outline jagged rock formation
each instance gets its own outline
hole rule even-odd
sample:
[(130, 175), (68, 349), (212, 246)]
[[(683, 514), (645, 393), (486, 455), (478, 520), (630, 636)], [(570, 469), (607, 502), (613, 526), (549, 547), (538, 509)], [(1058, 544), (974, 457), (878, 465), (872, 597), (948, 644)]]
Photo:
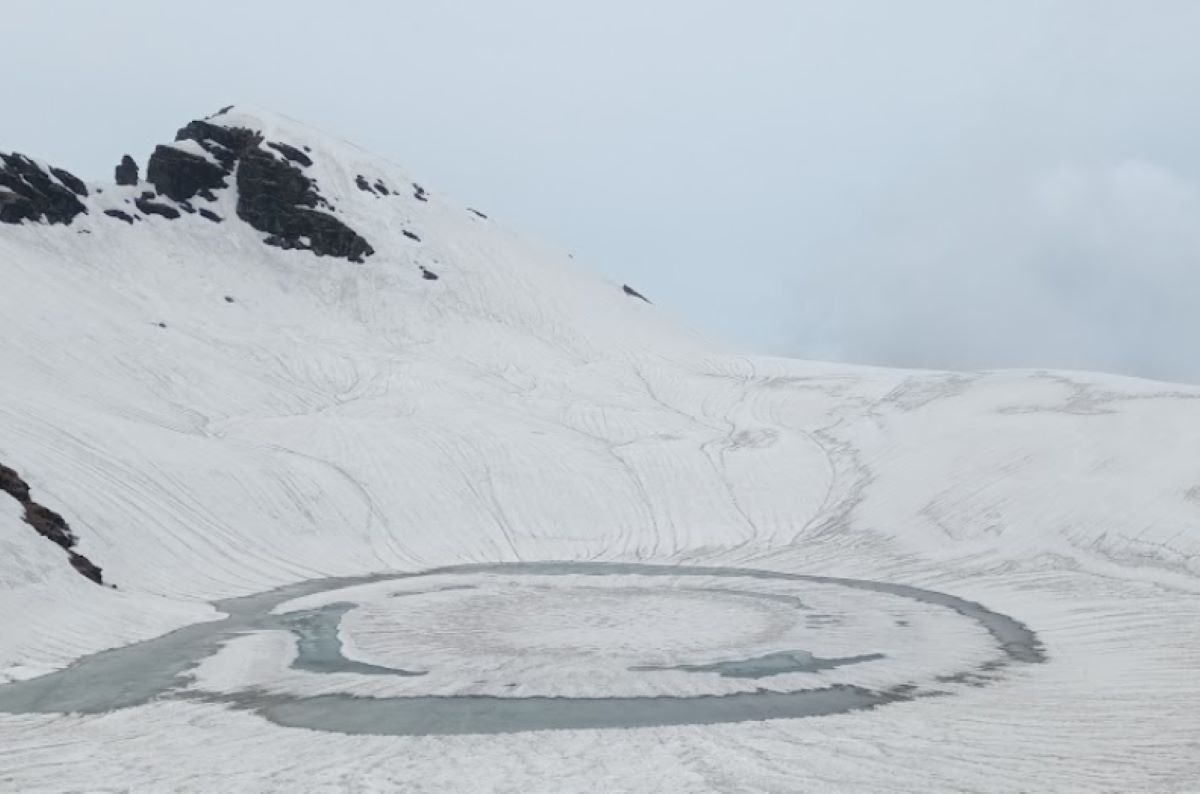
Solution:
[(89, 194), (82, 181), (63, 169), (52, 167), (45, 168), (20, 153), (0, 154), (0, 222), (13, 224), (27, 221), (68, 224), (78, 215), (88, 211), (79, 198)]
[[(317, 182), (303, 171), (315, 165), (306, 148), (282, 141), (268, 140), (257, 130), (196, 120), (177, 131), (175, 144), (157, 146), (148, 161), (145, 178), (155, 188), (131, 199), (142, 216), (153, 215), (172, 220), (194, 213), (215, 224), (225, 219), (208, 209), (194, 207), (193, 200), (216, 201), (216, 192), (237, 185), (237, 217), (265, 235), (264, 243), (281, 248), (310, 251), (319, 256), (333, 256), (360, 263), (375, 252), (367, 239), (333, 214), (336, 207), (321, 193)], [(69, 224), (77, 215), (87, 212), (85, 183), (65, 170), (43, 166), (21, 154), (0, 154), (0, 222), (17, 224), (28, 221)], [(139, 185), (139, 165), (127, 154), (115, 169), (116, 184), (125, 187)], [(143, 218), (121, 209), (100, 205), (99, 213), (130, 224)], [(392, 191), (378, 178), (372, 185), (360, 176), (360, 186), (377, 195), (393, 195)], [(417, 199), (424, 200), (424, 191), (415, 185)]]
[(139, 170), (137, 164), (127, 153), (115, 169), (115, 181), (117, 185), (124, 186), (136, 186), (139, 181)]
[(62, 548), (68, 553), (72, 567), (82, 575), (99, 584), (103, 584), (102, 569), (72, 549), (79, 540), (66, 521), (60, 514), (34, 501), (31, 496), (29, 486), (15, 470), (0, 464), (0, 491), (8, 494), (18, 501), (24, 508), (24, 521), (41, 535)]
[(329, 212), (331, 205), (319, 192), (316, 183), (300, 170), (312, 165), (311, 157), (286, 142), (264, 141), (260, 133), (244, 128), (224, 127), (200, 120), (191, 122), (177, 133), (176, 141), (195, 141), (215, 162), (174, 147), (157, 147), (148, 167), (148, 179), (164, 194), (177, 201), (186, 201), (198, 196), (209, 198), (212, 191), (227, 187), (230, 179), (235, 179), (238, 189), (237, 216), (259, 231), (268, 233), (265, 243), (287, 249), (299, 249), (360, 262), (375, 251), (363, 237)]
[(239, 192), (237, 215), (255, 228), (271, 235), (266, 242), (280, 247), (310, 250), (317, 254), (341, 257), (358, 263), (375, 250), (356, 232), (331, 214), (314, 209), (319, 205), (329, 206), (316, 190), (315, 184), (296, 167), (286, 162), (282, 162), (257, 146), (243, 154), (237, 176)]

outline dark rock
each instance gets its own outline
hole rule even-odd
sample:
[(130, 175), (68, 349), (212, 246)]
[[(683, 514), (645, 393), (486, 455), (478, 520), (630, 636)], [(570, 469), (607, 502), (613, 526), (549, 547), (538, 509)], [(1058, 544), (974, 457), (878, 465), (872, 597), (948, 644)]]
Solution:
[(116, 184), (124, 186), (136, 186), (139, 181), (139, 169), (137, 164), (130, 155), (126, 154), (115, 169), (115, 178)]
[[(312, 209), (321, 201), (313, 183), (295, 167), (280, 161), (258, 148), (243, 153), (237, 173), (239, 196), (237, 211), (239, 217), (253, 227), (270, 235), (265, 242), (281, 247), (302, 248), (319, 255), (329, 255), (359, 262), (375, 252), (369, 243), (352, 229), (331, 215)], [(307, 244), (300, 239), (307, 238)]]
[(487, 215), (477, 210), (472, 208), (468, 208), (468, 211), (483, 219), (487, 219), (488, 217)]
[(223, 222), (223, 218), (217, 214), (209, 210), (201, 208), (198, 211), (201, 216), (215, 223), (219, 223)]
[(163, 322), (159, 322), (156, 326), (162, 329), (166, 329), (167, 328), (167, 324)]
[(625, 294), (638, 298), (648, 303), (653, 303), (644, 296), (634, 289), (627, 285), (623, 285), (623, 290)]
[(159, 215), (168, 219), (175, 219), (180, 217), (180, 212), (172, 206), (153, 201), (144, 197), (140, 197), (133, 202), (137, 208), (143, 213), (147, 215)]
[(88, 195), (88, 190), (82, 181), (66, 170), (54, 167), (50, 167), (51, 174), (57, 178), (60, 182), (77, 195), (85, 197)]
[(414, 198), (423, 202), (428, 202), (427, 193), (423, 187), (416, 183), (413, 183), (414, 193)]
[(298, 149), (285, 143), (279, 142), (267, 142), (267, 146), (271, 147), (282, 154), (289, 161), (298, 163), (306, 167), (310, 166), (314, 163), (307, 155)]
[(12, 469), (0, 464), (0, 490), (10, 495), (23, 505), (30, 501), (30, 489), (27, 483)]
[(87, 558), (77, 552), (69, 551), (68, 554), (70, 565), (79, 573), (97, 584), (103, 584), (102, 569)]
[(235, 299), (231, 296), (225, 296), (224, 301), (231, 304), (235, 302)]
[[(0, 222), (13, 224), (25, 221), (45, 221), (51, 224), (60, 223), (69, 225), (78, 214), (87, 212), (86, 208), (79, 200), (78, 195), (86, 195), (86, 189), (79, 180), (65, 171), (55, 168), (44, 170), (28, 157), (17, 153), (9, 154), (0, 153)], [(58, 182), (70, 183), (84, 190), (79, 194)]]
[(190, 214), (196, 214), (196, 209), (187, 200), (183, 200), (178, 202), (180, 208), (184, 211)]
[(355, 181), (357, 186), (360, 190), (374, 194), (374, 190), (364, 176), (358, 174)]
[[(229, 185), (229, 180), (236, 179), (238, 191), (237, 216), (252, 227), (267, 234), (265, 244), (286, 249), (301, 249), (360, 262), (375, 252), (369, 243), (348, 226), (322, 209), (335, 210), (295, 163), (311, 166), (312, 160), (297, 148), (282, 142), (267, 142), (266, 146), (283, 156), (283, 161), (264, 148), (262, 135), (250, 129), (221, 126), (198, 119), (177, 131), (176, 141), (195, 140), (219, 165), (168, 147), (160, 147), (148, 168), (148, 178), (164, 194), (178, 201), (186, 201), (197, 195), (215, 201), (213, 190)], [(200, 210), (203, 216), (216, 222), (221, 220), (219, 216)]]
[(224, 115), (234, 107), (234, 105), (229, 105), (221, 108), (213, 115), (216, 116)]
[(390, 195), (391, 193), (384, 183), (380, 180), (375, 182), (374, 185), (375, 190), (384, 195)]
[(175, 141), (194, 140), (218, 160), (228, 173), (232, 173), (233, 165), (241, 154), (249, 148), (257, 146), (261, 141), (261, 135), (251, 130), (243, 128), (224, 127), (197, 120), (192, 122), (177, 132)]
[(26, 506), (26, 510), (24, 520), (40, 534), (63, 548), (69, 548), (76, 543), (77, 539), (61, 515), (56, 512), (37, 503), (29, 502)]
[(422, 278), (426, 280), (438, 280), (439, 276), (435, 272), (430, 271), (423, 267), (421, 267), (422, 274)]
[(14, 470), (0, 463), (0, 491), (8, 494), (18, 501), (24, 509), (24, 521), (41, 535), (67, 551), (72, 568), (98, 584), (103, 583), (101, 568), (73, 550), (79, 540), (63, 517), (58, 513), (32, 500), (30, 487)]
[(133, 224), (133, 218), (128, 214), (120, 210), (114, 209), (104, 210), (104, 215), (119, 219), (131, 225)]
[(402, 233), (406, 237), (418, 242), (422, 239), (418, 235), (412, 232), (407, 230), (403, 230)]
[(169, 146), (158, 146), (149, 159), (146, 178), (160, 193), (178, 201), (190, 199), (201, 190), (211, 190), (227, 187), (227, 169), (206, 159)]

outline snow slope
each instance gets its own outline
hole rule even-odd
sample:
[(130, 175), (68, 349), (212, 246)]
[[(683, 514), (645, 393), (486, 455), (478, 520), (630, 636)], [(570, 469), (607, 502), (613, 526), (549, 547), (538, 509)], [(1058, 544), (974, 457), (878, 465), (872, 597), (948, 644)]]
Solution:
[[(857, 714), (770, 723), (474, 737), (361, 737), (283, 728), (214, 704), (162, 702), (101, 716), (0, 715), (0, 788), (61, 790), (102, 785), (108, 790), (690, 790), (1200, 790), (1200, 547), (1200, 388), (1081, 373), (895, 371), (738, 355), (673, 326), (652, 306), (482, 216), (420, 189), (397, 167), (285, 118), (237, 108), (208, 120), (307, 151), (320, 193), (375, 250), (361, 263), (263, 244), (268, 235), (238, 220), (236, 184), (204, 203), (223, 223), (189, 214), (124, 222), (103, 210), (126, 210), (148, 186), (93, 185), (71, 224), (1, 224), (0, 462), (20, 471), (43, 503), (64, 514), (113, 589), (97, 586), (70, 570), (65, 553), (22, 524), (15, 502), (0, 495), (0, 681), (30, 678), (89, 654), (219, 616), (209, 602), (307, 579), (472, 563), (529, 560), (685, 561), (899, 582), (969, 597), (1027, 623), (1043, 640), (1050, 660), (994, 686)], [(358, 187), (358, 176), (387, 185), (387, 194)]]

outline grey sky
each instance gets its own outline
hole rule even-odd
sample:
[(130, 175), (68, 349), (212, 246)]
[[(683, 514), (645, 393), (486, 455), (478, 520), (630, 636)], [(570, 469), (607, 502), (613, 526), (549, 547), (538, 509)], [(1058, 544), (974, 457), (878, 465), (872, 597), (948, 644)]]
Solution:
[(432, 188), (489, 212), (525, 232), (572, 249), (580, 263), (633, 285), (684, 321), (739, 346), (761, 352), (929, 367), (1051, 366), (1116, 371), (1200, 382), (1200, 72), (1200, 4), (1189, 0), (977, 0), (845, 2), (673, 0), (405, 2), (278, 0), (227, 2), (9, 0), (5, 5), (4, 112), (0, 148), (20, 149), (94, 178), (106, 177), (126, 150), (140, 159), (184, 122), (235, 101), (269, 107), (348, 138), (403, 165)]

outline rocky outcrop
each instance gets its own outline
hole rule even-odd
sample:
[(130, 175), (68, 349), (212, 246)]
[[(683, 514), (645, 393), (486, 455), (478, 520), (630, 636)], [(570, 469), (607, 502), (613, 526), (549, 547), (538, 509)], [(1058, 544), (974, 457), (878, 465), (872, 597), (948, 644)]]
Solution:
[(237, 216), (254, 228), (267, 234), (265, 243), (285, 249), (308, 250), (320, 256), (333, 256), (360, 263), (375, 251), (364, 238), (332, 214), (333, 206), (320, 194), (317, 184), (300, 170), (312, 165), (312, 159), (300, 149), (284, 142), (265, 141), (259, 133), (245, 128), (225, 127), (198, 119), (178, 131), (176, 141), (196, 141), (217, 163), (168, 147), (159, 147), (148, 171), (148, 178), (161, 192), (178, 201), (186, 201), (197, 195), (204, 197), (236, 180), (238, 191)]
[(77, 215), (88, 212), (79, 198), (88, 195), (86, 187), (81, 180), (63, 169), (51, 167), (44, 169), (30, 158), (18, 153), (6, 154), (0, 152), (0, 222), (14, 224), (26, 221), (70, 224)]
[(78, 196), (87, 197), (88, 191), (82, 180), (72, 174), (64, 169), (51, 166), (49, 169), (50, 173), (63, 185), (72, 192)]
[(126, 186), (136, 186), (139, 181), (139, 171), (138, 166), (131, 156), (127, 154), (122, 157), (121, 162), (115, 167), (115, 181), (117, 185)]
[(8, 494), (18, 501), (24, 509), (24, 521), (41, 535), (67, 551), (72, 567), (82, 575), (99, 584), (103, 584), (102, 569), (72, 549), (79, 540), (66, 521), (60, 514), (32, 500), (29, 486), (15, 470), (0, 464), (0, 491)]
[[(217, 200), (216, 192), (237, 185), (238, 193), (236, 212), (240, 219), (265, 235), (264, 243), (282, 248), (310, 251), (319, 256), (332, 256), (359, 263), (375, 253), (371, 244), (335, 214), (337, 208), (321, 193), (318, 184), (303, 171), (313, 165), (309, 147), (265, 139), (261, 133), (247, 128), (222, 126), (209, 120), (196, 120), (177, 131), (175, 145), (157, 146), (147, 163), (145, 181), (154, 187), (132, 200), (141, 215), (117, 209), (103, 209), (104, 215), (130, 224), (152, 214), (167, 219), (179, 219), (183, 213), (196, 214), (213, 223), (221, 223), (225, 218), (192, 202)], [(57, 168), (43, 166), (20, 154), (0, 154), (0, 223), (39, 221), (68, 224), (88, 207), (79, 199), (88, 195), (87, 186), (73, 174)], [(139, 165), (126, 154), (114, 171), (119, 186), (139, 185)], [(360, 186), (381, 197), (395, 192), (377, 178), (373, 184), (359, 176)], [(425, 200), (423, 188), (413, 185), (417, 199)]]
[(356, 232), (331, 214), (315, 209), (320, 205), (329, 205), (318, 193), (314, 183), (297, 168), (256, 147), (244, 153), (237, 174), (239, 197), (237, 208), (238, 216), (255, 228), (270, 234), (266, 242), (283, 247), (309, 250), (318, 255), (329, 255), (360, 263), (375, 252), (369, 243)]
[(150, 158), (147, 169), (147, 181), (154, 185), (158, 192), (176, 201), (185, 201), (194, 197), (202, 190), (210, 191), (227, 187), (226, 177), (229, 173), (219, 165), (200, 156), (194, 155), (169, 146), (158, 146)]
[(252, 130), (215, 125), (202, 120), (192, 122), (177, 132), (176, 141), (191, 140), (198, 143), (222, 165), (227, 173), (231, 173), (239, 157), (247, 150), (258, 145), (263, 138)]

